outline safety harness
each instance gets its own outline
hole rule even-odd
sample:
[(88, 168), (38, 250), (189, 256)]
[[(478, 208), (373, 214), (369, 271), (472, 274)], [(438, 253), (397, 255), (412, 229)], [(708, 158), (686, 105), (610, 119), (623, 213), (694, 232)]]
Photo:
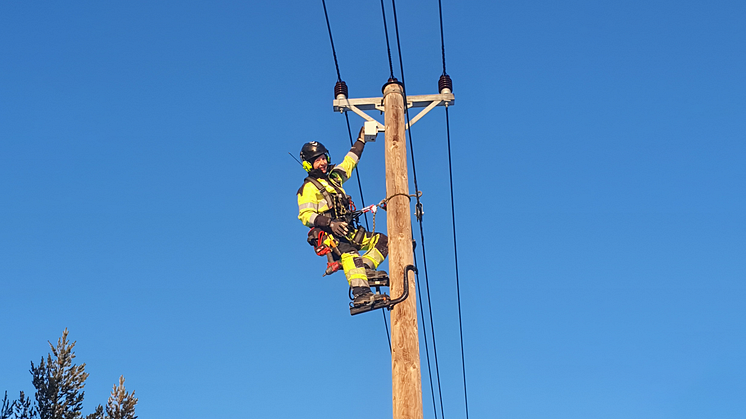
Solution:
[(346, 193), (342, 189), (337, 186), (333, 180), (329, 179), (327, 183), (337, 192), (334, 195), (330, 194), (321, 182), (317, 179), (310, 176), (305, 178), (304, 184), (306, 182), (311, 183), (319, 190), (326, 201), (327, 201), (332, 218), (341, 218), (349, 212), (352, 201)]
[[(335, 183), (332, 179), (328, 179), (328, 184), (337, 192), (331, 195), (320, 181), (310, 176), (303, 181), (313, 184), (319, 191), (327, 202), (329, 209), (325, 214), (331, 216), (332, 219), (344, 219), (355, 231), (353, 238), (348, 240), (353, 246), (359, 250), (362, 246), (366, 231), (363, 227), (357, 224), (357, 219), (353, 215), (356, 210), (354, 203), (350, 197), (340, 188)], [(323, 242), (324, 235), (329, 234), (316, 227), (312, 227), (309, 233), (309, 244), (313, 245), (317, 255), (322, 256), (332, 251)], [(329, 235), (333, 238), (335, 236)]]

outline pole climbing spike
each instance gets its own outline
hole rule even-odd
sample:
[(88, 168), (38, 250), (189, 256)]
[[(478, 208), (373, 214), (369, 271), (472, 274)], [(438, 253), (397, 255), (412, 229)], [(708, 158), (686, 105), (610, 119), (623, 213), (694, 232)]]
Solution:
[(417, 268), (413, 265), (407, 265), (404, 271), (402, 295), (395, 299), (391, 299), (389, 295), (380, 292), (379, 288), (383, 286), (387, 287), (389, 282), (388, 275), (382, 271), (378, 271), (374, 278), (372, 278), (372, 284), (376, 289), (376, 293), (373, 294), (372, 299), (366, 303), (358, 305), (351, 303), (350, 308), (350, 314), (354, 315), (363, 313), (378, 309), (386, 309), (390, 310), (397, 304), (405, 300), (409, 294), (409, 285), (408, 274), (410, 270), (417, 274)]

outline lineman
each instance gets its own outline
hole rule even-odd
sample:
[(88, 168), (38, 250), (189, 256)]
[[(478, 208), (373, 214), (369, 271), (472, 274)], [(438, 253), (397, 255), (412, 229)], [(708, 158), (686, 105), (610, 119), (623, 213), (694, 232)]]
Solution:
[[(334, 257), (338, 258), (352, 291), (355, 306), (372, 303), (375, 298), (368, 284), (366, 270), (375, 270), (388, 254), (387, 236), (381, 233), (367, 232), (361, 227), (353, 232), (344, 218), (351, 210), (351, 199), (345, 192), (341, 185), (348, 180), (357, 164), (365, 146), (364, 130), (362, 128), (357, 140), (339, 165), (331, 165), (328, 150), (320, 143), (315, 141), (304, 144), (300, 153), (302, 164), (308, 175), (297, 193), (299, 212), (298, 217), (304, 225), (311, 228), (308, 242), (315, 246), (325, 245), (329, 247), (336, 246), (339, 251)], [(364, 252), (361, 257), (359, 250)], [(320, 238), (323, 243), (317, 243)]]

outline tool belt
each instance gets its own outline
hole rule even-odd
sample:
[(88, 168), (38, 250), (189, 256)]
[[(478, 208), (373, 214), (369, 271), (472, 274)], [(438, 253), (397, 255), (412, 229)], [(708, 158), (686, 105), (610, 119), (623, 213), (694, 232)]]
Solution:
[(332, 239), (327, 242), (329, 242), (327, 245), (325, 239), (328, 234), (323, 230), (317, 227), (314, 227), (309, 230), (308, 234), (307, 241), (310, 245), (314, 247), (315, 253), (319, 256), (323, 256), (335, 250), (339, 253), (332, 235)]
[[(308, 243), (313, 246), (317, 255), (322, 256), (334, 251), (339, 255), (339, 251), (336, 247), (337, 238), (349, 243), (356, 249), (360, 251), (365, 235), (366, 231), (361, 225), (356, 227), (357, 221), (353, 215), (355, 209), (354, 204), (349, 196), (344, 193), (333, 181), (329, 181), (330, 186), (338, 193), (329, 193), (323, 185), (316, 179), (310, 176), (305, 179), (305, 181), (313, 184), (319, 191), (327, 202), (329, 210), (321, 214), (332, 219), (341, 219), (345, 221), (351, 229), (355, 228), (352, 238), (348, 236), (338, 238), (332, 234), (325, 231), (317, 227), (312, 227), (308, 234)], [(330, 235), (330, 240), (325, 240), (326, 235)]]
[(351, 244), (356, 250), (360, 250), (364, 241), (366, 232), (365, 228), (359, 225), (350, 238), (350, 235), (343, 237), (338, 237), (325, 231), (318, 227), (312, 227), (308, 233), (307, 242), (314, 247), (315, 253), (319, 256), (323, 256), (331, 252), (335, 252), (339, 257), (340, 253), (337, 247), (340, 240)]

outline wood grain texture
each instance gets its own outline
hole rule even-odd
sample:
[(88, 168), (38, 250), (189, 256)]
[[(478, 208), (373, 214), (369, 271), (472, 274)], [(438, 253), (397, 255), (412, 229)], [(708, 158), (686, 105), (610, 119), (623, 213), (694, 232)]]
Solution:
[[(394, 307), (391, 314), (392, 371), (393, 419), (422, 419), (422, 397), (415, 282), (414, 274), (409, 273), (409, 297)], [(385, 124), (385, 157), (387, 198), (398, 194), (409, 194), (408, 183), (404, 104), (402, 87), (398, 84), (388, 84), (384, 90)], [(387, 204), (387, 224), (389, 240), (389, 261), (391, 284), (391, 296), (396, 297), (402, 294), (404, 268), (413, 263), (413, 257), (410, 200), (407, 196), (394, 196)]]

